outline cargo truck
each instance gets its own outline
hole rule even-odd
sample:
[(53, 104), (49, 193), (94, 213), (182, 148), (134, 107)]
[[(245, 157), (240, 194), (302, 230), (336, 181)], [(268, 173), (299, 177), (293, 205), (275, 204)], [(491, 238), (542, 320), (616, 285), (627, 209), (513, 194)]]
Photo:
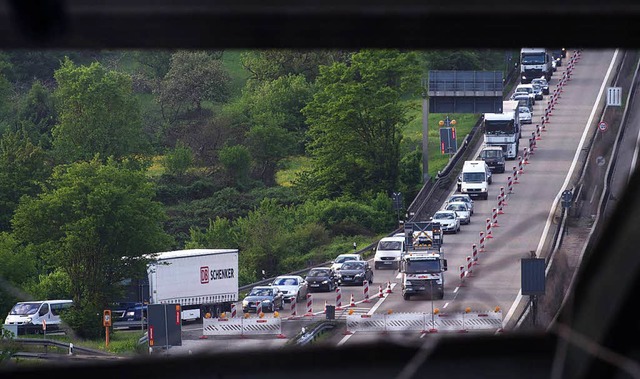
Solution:
[(216, 317), (223, 312), (231, 311), (231, 304), (238, 301), (238, 249), (189, 249), (185, 250), (171, 251), (154, 254), (147, 257), (151, 260), (147, 267), (150, 290), (150, 304), (180, 304), (183, 322), (197, 320), (208, 314), (212, 317)]
[(484, 134), (484, 141), (485, 145), (489, 145), (500, 146), (503, 150), (506, 159), (516, 159), (519, 148), (519, 141), (521, 132), (521, 128), (519, 116), (519, 102), (514, 100), (503, 101), (503, 113), (485, 113), (483, 118)]
[(522, 48), (520, 54), (520, 65), (521, 83), (530, 83), (532, 79), (544, 76), (549, 82), (553, 73), (552, 60), (549, 51), (545, 48)]
[(402, 295), (404, 300), (410, 300), (413, 295), (426, 295), (431, 299), (435, 298), (442, 299), (444, 295), (444, 286), (445, 282), (444, 273), (447, 269), (447, 264), (442, 246), (442, 232), (437, 222), (406, 222), (405, 226), (406, 250), (402, 256), (399, 269), (401, 276)]

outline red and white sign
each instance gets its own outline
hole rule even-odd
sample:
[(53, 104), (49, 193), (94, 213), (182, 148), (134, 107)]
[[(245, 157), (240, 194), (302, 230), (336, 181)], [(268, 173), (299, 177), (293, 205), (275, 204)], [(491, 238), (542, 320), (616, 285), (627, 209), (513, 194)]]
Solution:
[(605, 121), (601, 121), (598, 125), (598, 129), (602, 132), (606, 131), (608, 129), (608, 125)]

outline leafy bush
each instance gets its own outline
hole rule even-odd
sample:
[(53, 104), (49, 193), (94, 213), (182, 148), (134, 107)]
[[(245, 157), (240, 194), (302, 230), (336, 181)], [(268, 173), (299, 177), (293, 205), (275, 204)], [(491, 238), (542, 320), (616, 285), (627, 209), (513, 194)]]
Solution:
[(84, 302), (79, 306), (75, 306), (61, 314), (61, 318), (74, 332), (79, 338), (88, 339), (96, 339), (104, 336), (104, 328), (102, 324), (102, 308)]

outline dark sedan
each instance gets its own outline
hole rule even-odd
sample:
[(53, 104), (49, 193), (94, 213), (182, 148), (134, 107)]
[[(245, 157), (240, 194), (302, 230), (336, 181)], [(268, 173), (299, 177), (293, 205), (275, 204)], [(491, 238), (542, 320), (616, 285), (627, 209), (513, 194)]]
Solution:
[(273, 312), (276, 310), (282, 310), (284, 307), (284, 297), (282, 292), (277, 287), (267, 286), (256, 286), (251, 291), (244, 299), (242, 302), (243, 313), (247, 313), (251, 311), (256, 312), (257, 304), (259, 301), (263, 312), (268, 311)]
[(319, 268), (312, 268), (307, 275), (305, 279), (308, 283), (310, 292), (319, 291), (334, 291), (337, 285), (337, 279), (335, 273), (331, 268), (325, 267), (321, 267)]
[(373, 272), (368, 262), (364, 261), (350, 261), (342, 264), (342, 265), (338, 272), (337, 276), (339, 284), (342, 285), (355, 284), (364, 285), (366, 280), (371, 285), (373, 281)]

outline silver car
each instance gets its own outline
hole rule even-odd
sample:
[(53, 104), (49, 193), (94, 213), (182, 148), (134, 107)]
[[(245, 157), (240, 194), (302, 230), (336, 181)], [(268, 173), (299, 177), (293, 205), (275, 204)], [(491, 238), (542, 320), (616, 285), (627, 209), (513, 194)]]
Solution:
[(452, 202), (462, 201), (468, 204), (469, 206), (470, 212), (472, 216), (474, 212), (474, 200), (467, 194), (453, 194), (447, 201), (445, 205)]
[(445, 210), (455, 211), (459, 219), (461, 224), (466, 224), (464, 225), (470, 224), (471, 212), (468, 203), (461, 201), (451, 202), (446, 205)]
[(445, 210), (441, 210), (434, 213), (432, 220), (439, 223), (443, 232), (447, 232), (455, 234), (459, 232), (461, 223), (455, 211)]
[(303, 277), (296, 275), (285, 275), (281, 276), (277, 276), (270, 285), (278, 287), (284, 296), (284, 301), (289, 303), (293, 301), (300, 302), (306, 299), (308, 291), (308, 284)]

